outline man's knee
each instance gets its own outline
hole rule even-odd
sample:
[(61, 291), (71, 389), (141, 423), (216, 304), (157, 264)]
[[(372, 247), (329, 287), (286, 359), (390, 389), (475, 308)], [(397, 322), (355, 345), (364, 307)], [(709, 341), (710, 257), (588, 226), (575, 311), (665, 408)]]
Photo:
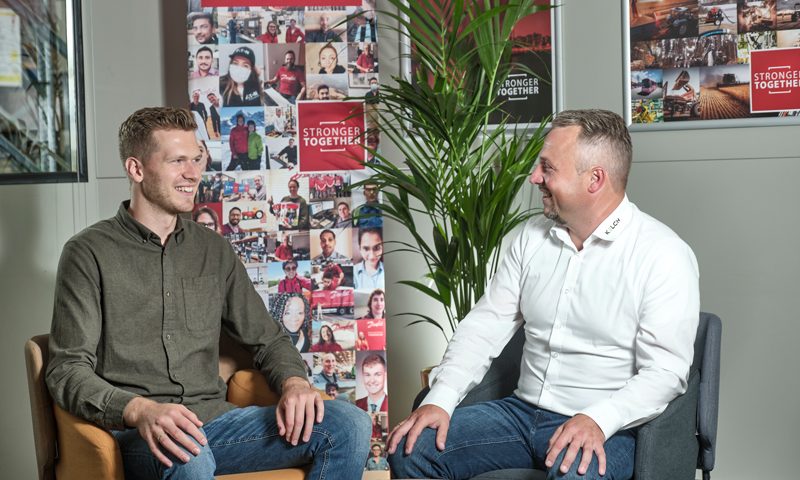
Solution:
[(173, 480), (213, 479), (216, 468), (216, 461), (210, 448), (207, 444), (206, 446), (201, 446), (200, 453), (196, 456), (190, 454), (190, 460), (185, 463), (171, 457), (174, 465), (165, 472), (164, 479)]
[(599, 472), (599, 464), (597, 456), (593, 455), (589, 466), (584, 474), (579, 474), (578, 471), (582, 457), (582, 452), (579, 452), (567, 473), (562, 473), (560, 469), (566, 450), (564, 450), (558, 456), (553, 466), (548, 471), (547, 480), (629, 480), (631, 476), (622, 476), (615, 474), (614, 469), (609, 469), (607, 464), (606, 473), (601, 476)]
[(324, 427), (335, 437), (338, 444), (348, 444), (357, 451), (363, 451), (366, 459), (366, 455), (368, 455), (372, 430), (372, 423), (368, 414), (354, 405), (340, 400), (325, 401)]
[(407, 437), (402, 438), (397, 447), (394, 454), (389, 455), (388, 460), (393, 476), (397, 478), (428, 478), (435, 477), (438, 471), (435, 459), (439, 455), (430, 455), (430, 448), (436, 448), (433, 442), (435, 438), (435, 430), (426, 428), (420, 435), (415, 442), (414, 448), (410, 454), (406, 455), (405, 450)]

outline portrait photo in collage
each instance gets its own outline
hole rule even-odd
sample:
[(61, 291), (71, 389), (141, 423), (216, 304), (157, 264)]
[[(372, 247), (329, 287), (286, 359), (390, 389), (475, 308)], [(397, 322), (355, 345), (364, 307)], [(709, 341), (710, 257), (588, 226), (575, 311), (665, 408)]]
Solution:
[(751, 52), (769, 49), (786, 49), (800, 47), (800, 3), (796, 0), (630, 0), (630, 87), (631, 115), (633, 123), (654, 123), (791, 116), (800, 115), (800, 110), (773, 110), (755, 113), (751, 111)]
[(311, 384), (337, 401), (349, 401), (368, 413), (373, 421), (372, 447), (381, 451), (364, 466), (368, 470), (388, 470), (384, 452), (388, 426), (388, 402), (385, 313), (386, 295), (383, 256), (383, 218), (377, 185), (354, 188), (354, 184), (370, 177), (380, 146), (375, 110), (380, 102), (377, 20), (374, 0), (356, 0), (348, 7), (203, 7), (201, 0), (189, 0), (186, 24), (188, 44), (188, 102), (199, 127), (197, 134), (206, 164), (192, 219), (228, 239), (271, 315), (302, 355)]

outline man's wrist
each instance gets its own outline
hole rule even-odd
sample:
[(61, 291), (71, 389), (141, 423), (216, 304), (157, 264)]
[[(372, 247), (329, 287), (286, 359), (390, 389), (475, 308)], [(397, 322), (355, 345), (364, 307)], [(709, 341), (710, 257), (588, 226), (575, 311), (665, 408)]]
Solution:
[(290, 388), (297, 387), (305, 387), (310, 388), (310, 384), (307, 379), (302, 377), (293, 376), (291, 377), (287, 377), (281, 384), (281, 392), (285, 391)]
[(142, 409), (146, 403), (152, 401), (140, 396), (138, 396), (131, 399), (124, 408), (122, 415), (125, 426), (130, 427), (134, 427), (138, 421), (139, 416)]

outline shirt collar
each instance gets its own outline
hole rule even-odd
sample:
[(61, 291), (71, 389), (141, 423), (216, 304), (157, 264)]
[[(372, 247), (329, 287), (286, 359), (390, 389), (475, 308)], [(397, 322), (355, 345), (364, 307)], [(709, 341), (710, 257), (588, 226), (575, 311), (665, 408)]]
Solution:
[[(633, 215), (633, 205), (628, 199), (627, 195), (625, 195), (619, 205), (604, 219), (590, 236), (588, 240), (594, 237), (600, 240), (612, 241), (619, 237), (621, 234), (630, 223)], [(550, 232), (551, 236), (559, 239), (563, 242), (571, 245), (572, 241), (566, 228), (556, 223), (551, 227)]]
[(603, 240), (612, 241), (619, 237), (631, 222), (633, 211), (633, 207), (626, 194), (620, 203), (615, 209), (597, 228), (591, 235)]
[[(356, 271), (355, 272), (356, 275), (363, 273), (368, 275), (370, 275), (366, 273), (366, 269), (365, 260), (360, 261), (355, 267)], [(383, 261), (381, 260), (378, 264), (378, 268), (377, 268), (375, 273), (371, 276), (377, 275), (383, 272)]]
[[(129, 212), (130, 200), (126, 200), (121, 203), (115, 218), (123, 227), (126, 230), (134, 236), (141, 239), (144, 243), (150, 241), (162, 245), (158, 236), (148, 228), (136, 220)], [(181, 214), (177, 216), (176, 224), (171, 236), (175, 238), (176, 242), (180, 243), (183, 237), (182, 233), (184, 229), (184, 223)]]

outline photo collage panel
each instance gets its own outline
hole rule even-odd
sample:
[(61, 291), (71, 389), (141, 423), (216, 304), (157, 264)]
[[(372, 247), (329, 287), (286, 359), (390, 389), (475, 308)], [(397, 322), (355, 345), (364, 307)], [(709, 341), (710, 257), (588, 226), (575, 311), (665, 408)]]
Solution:
[(794, 110), (760, 113), (750, 113), (750, 52), (756, 50), (800, 47), (800, 5), (794, 0), (631, 0), (629, 10), (630, 26), (630, 91), (632, 123), (654, 123), (699, 120), (711, 120), (787, 116), (797, 116), (800, 111)]
[[(368, 412), (373, 421), (373, 440), (384, 452), (388, 426), (383, 218), (378, 188), (374, 185), (352, 186), (369, 178), (380, 154), (376, 115), (369, 114), (379, 103), (379, 67), (375, 5), (373, 0), (365, 0), (349, 7), (229, 7), (203, 8), (200, 2), (190, 1), (186, 23), (188, 43), (188, 104), (199, 126), (198, 140), (206, 160), (192, 219), (225, 237), (238, 255), (274, 321), (278, 322), (304, 358), (310, 383), (334, 399), (348, 401)], [(302, 162), (303, 112), (314, 111), (308, 105), (325, 105), (330, 112), (345, 102), (356, 102), (364, 109), (364, 128), (359, 131), (359, 159), (355, 162)], [(385, 462), (373, 459), (364, 468), (383, 471)], [(340, 168), (316, 169), (321, 164)]]

